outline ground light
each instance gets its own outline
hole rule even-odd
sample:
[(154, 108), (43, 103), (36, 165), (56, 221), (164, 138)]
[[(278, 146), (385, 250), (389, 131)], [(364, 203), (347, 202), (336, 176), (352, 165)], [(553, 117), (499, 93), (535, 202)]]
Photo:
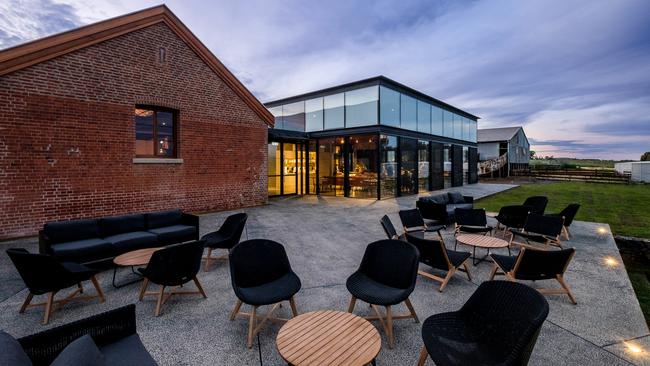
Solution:
[(629, 353), (635, 356), (639, 356), (645, 352), (641, 346), (633, 342), (629, 342), (629, 341), (624, 343)]
[(605, 258), (604, 256), (604, 262), (607, 266), (612, 267), (617, 267), (619, 263), (615, 258), (610, 256), (606, 256)]

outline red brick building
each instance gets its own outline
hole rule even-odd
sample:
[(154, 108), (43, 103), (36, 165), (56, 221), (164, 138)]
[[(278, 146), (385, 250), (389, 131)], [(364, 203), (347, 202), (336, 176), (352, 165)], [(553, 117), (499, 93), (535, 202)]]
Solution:
[(273, 116), (165, 6), (159, 6), (0, 51), (0, 239), (36, 234), (44, 222), (166, 209), (179, 207), (187, 211), (221, 210), (263, 204), (267, 198), (267, 127), (273, 123)]

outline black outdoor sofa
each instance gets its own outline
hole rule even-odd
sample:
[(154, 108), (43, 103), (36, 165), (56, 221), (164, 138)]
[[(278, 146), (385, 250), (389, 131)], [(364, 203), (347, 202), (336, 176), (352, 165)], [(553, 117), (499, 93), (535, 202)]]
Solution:
[(199, 240), (199, 216), (184, 213), (180, 210), (165, 211), (99, 218), (46, 223), (39, 233), (39, 250), (41, 254), (51, 254), (61, 261), (91, 264), (106, 262), (118, 255), (134, 250), (155, 247), (159, 247), (189, 241)]
[(420, 197), (416, 203), (416, 207), (420, 210), (423, 218), (434, 221), (438, 224), (446, 225), (455, 222), (455, 208), (466, 209), (472, 209), (474, 200), (472, 196), (464, 196), (458, 192), (449, 192), (427, 197)]
[[(131, 366), (153, 366), (157, 364), (142, 343), (136, 331), (135, 305), (132, 304), (119, 308), (21, 338), (16, 341), (7, 333), (0, 331), (0, 363), (14, 366), (35, 365), (65, 365), (88, 364), (90, 358), (95, 357), (104, 360), (98, 364), (109, 365)], [(83, 339), (87, 334), (93, 340)]]

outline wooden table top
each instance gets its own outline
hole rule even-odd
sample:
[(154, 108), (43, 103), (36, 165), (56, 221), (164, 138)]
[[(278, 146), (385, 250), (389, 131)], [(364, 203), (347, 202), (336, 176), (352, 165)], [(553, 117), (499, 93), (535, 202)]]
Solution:
[(498, 238), (486, 235), (468, 234), (457, 235), (456, 240), (460, 243), (472, 246), (484, 248), (501, 248), (508, 247), (509, 243), (505, 240)]
[(323, 310), (298, 315), (283, 325), (277, 336), (276, 342), (279, 353), (287, 362), (295, 366), (308, 365), (345, 365), (356, 366), (367, 365), (377, 356), (381, 348), (381, 339), (377, 330), (369, 321), (350, 313), (338, 311)]
[(114, 264), (121, 266), (140, 266), (148, 264), (154, 252), (163, 248), (159, 247), (157, 248), (148, 248), (131, 251), (120, 255), (114, 258)]

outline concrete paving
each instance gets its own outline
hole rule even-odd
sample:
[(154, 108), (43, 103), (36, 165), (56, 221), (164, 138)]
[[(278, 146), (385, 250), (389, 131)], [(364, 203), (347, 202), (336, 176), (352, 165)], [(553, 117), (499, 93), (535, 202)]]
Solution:
[[(566, 296), (549, 296), (550, 311), (530, 361), (531, 365), (563, 364), (568, 365), (613, 365), (648, 364), (650, 345), (649, 332), (612, 237), (606, 224), (575, 222), (572, 228), (573, 238), (564, 245), (577, 248), (577, 254), (570, 266), (566, 278), (578, 301), (578, 305), (572, 305)], [(40, 326), (42, 311), (36, 308), (19, 315), (18, 310), (26, 294), (26, 289), (9, 295), (0, 304), (0, 327), (15, 336), (22, 336), (131, 303), (137, 303), (138, 331), (147, 348), (161, 365), (259, 365), (258, 344), (250, 350), (245, 346), (247, 328), (245, 320), (227, 321), (236, 300), (231, 288), (228, 263), (215, 264), (209, 272), (200, 272), (199, 277), (208, 295), (208, 299), (185, 297), (170, 300), (164, 307), (161, 317), (153, 317), (154, 299), (137, 302), (138, 284), (115, 290), (110, 284), (112, 271), (100, 273), (100, 280), (107, 295), (106, 303), (71, 303), (54, 313), (50, 326)], [(324, 309), (346, 309), (350, 297), (344, 285), (346, 278), (356, 270), (367, 244), (386, 237), (378, 221), (386, 213), (396, 224), (400, 222), (397, 213), (400, 209), (414, 207), (415, 196), (380, 201), (311, 196), (273, 199), (267, 205), (245, 209), (249, 216), (245, 238), (268, 238), (284, 243), (294, 269), (302, 281), (302, 288), (296, 298), (300, 312)], [(471, 267), (473, 282), (460, 273), (452, 279), (443, 293), (438, 292), (438, 284), (420, 277), (411, 299), (421, 320), (436, 313), (457, 310), (483, 281), (487, 280), (491, 266), (488, 262)], [(383, 346), (377, 361), (378, 365), (415, 365), (421, 345), (420, 325), (411, 320), (395, 321), (396, 348), (389, 350), (382, 331)], [(285, 365), (275, 347), (274, 341), (279, 327), (271, 324), (259, 336), (263, 365)], [(514, 187), (510, 185), (477, 184), (454, 190), (480, 197)], [(201, 232), (206, 233), (217, 228), (232, 211), (201, 215)], [(18, 245), (36, 250), (35, 238), (4, 243), (5, 247)], [(14, 276), (7, 261), (0, 261), (2, 275)], [(363, 303), (357, 305), (357, 314), (369, 314), (370, 309)], [(454, 243), (451, 230), (445, 233), (447, 245)], [(630, 351), (630, 344), (640, 346), (643, 351), (638, 354)], [(130, 271), (125, 269), (117, 274), (126, 278)], [(613, 259), (615, 266), (606, 265), (605, 258)], [(279, 314), (289, 315), (286, 305)], [(401, 305), (396, 311), (407, 311)]]

